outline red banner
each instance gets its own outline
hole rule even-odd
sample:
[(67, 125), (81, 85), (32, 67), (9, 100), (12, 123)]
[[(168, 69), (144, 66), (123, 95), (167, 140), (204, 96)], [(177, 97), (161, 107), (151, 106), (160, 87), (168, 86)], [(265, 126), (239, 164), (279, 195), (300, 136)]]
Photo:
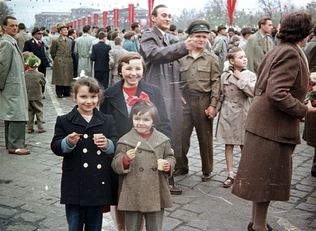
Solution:
[(77, 20), (74, 20), (73, 25), (74, 25), (73, 29), (76, 30), (77, 30)]
[(98, 25), (98, 21), (99, 23), (98, 18), (98, 14), (95, 13), (94, 16), (94, 25)]
[(118, 27), (119, 12), (119, 9), (113, 9), (114, 17), (114, 26), (115, 28)]
[(152, 28), (152, 20), (151, 16), (154, 3), (154, 0), (148, 0), (148, 13), (150, 22), (150, 26), (148, 27)]
[(134, 21), (134, 14), (133, 16), (134, 9), (134, 5), (133, 4), (129, 4), (128, 6), (129, 20), (129, 26), (131, 31), (131, 25)]
[(228, 14), (230, 21), (230, 25), (234, 24), (233, 23), (233, 13), (235, 8), (236, 2), (238, 0), (227, 0), (227, 6)]
[(107, 11), (103, 11), (103, 27), (106, 27), (107, 25)]
[(81, 19), (78, 19), (78, 31), (81, 31)]
[(83, 15), (82, 20), (82, 26), (83, 28), (86, 24), (86, 19)]
[(90, 25), (92, 25), (91, 22), (91, 16), (89, 14), (88, 19), (88, 25), (92, 26)]

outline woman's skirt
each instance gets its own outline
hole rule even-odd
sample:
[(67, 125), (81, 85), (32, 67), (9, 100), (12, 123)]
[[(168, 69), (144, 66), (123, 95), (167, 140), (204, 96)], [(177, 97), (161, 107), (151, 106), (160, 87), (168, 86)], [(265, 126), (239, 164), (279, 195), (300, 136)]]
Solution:
[(264, 202), (273, 200), (276, 201), (285, 201), (289, 200), (291, 183), (292, 167), (292, 156), (295, 146), (294, 144), (279, 143), (256, 135), (247, 131), (246, 130), (245, 139), (245, 143), (237, 173), (235, 181), (232, 189), (232, 193), (237, 196), (244, 199), (256, 202)]

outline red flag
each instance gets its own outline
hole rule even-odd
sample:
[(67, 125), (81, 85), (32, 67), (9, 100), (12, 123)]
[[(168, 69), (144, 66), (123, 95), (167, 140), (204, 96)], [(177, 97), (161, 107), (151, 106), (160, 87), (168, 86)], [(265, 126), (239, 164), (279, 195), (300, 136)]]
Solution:
[(94, 15), (94, 25), (98, 25), (98, 14), (96, 12)]
[(103, 27), (106, 27), (107, 25), (107, 11), (103, 11)]
[(234, 24), (233, 23), (233, 13), (235, 8), (236, 2), (238, 0), (227, 0), (227, 6), (228, 14), (230, 21), (230, 25)]

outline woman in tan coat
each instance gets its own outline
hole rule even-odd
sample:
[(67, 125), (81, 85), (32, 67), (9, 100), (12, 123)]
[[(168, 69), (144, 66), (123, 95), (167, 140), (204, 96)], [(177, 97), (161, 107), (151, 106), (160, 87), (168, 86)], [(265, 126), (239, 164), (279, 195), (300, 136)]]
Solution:
[(309, 73), (307, 61), (301, 47), (304, 47), (307, 41), (307, 37), (313, 27), (313, 23), (310, 15), (303, 12), (294, 12), (285, 16), (281, 21), (280, 33), (276, 36), (282, 41), (279, 45), (267, 53), (263, 59), (258, 69), (258, 78), (255, 89), (255, 97), (248, 113), (245, 127), (246, 131), (244, 148), (242, 154), (240, 163), (233, 188), (232, 193), (239, 197), (253, 202), (252, 219), (248, 226), (248, 230), (262, 231), (273, 230), (266, 222), (269, 205), (271, 200), (284, 201), (289, 200), (291, 183), (291, 156), (296, 145), (300, 143), (299, 120), (304, 117), (309, 113), (316, 112), (309, 102), (308, 106), (302, 103), (308, 89)]

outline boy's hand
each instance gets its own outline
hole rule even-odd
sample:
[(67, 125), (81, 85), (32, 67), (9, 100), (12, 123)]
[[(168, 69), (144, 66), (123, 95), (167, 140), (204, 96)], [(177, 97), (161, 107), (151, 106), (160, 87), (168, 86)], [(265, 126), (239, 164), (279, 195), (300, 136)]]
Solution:
[(165, 163), (164, 162), (163, 168), (165, 172), (169, 172), (170, 170), (170, 165), (168, 161)]
[(126, 162), (130, 162), (131, 160), (135, 158), (136, 151), (133, 149), (129, 150), (126, 152), (125, 160)]
[(97, 138), (93, 138), (95, 143), (97, 146), (97, 147), (105, 149), (108, 147), (108, 143), (106, 137), (103, 135)]
[(242, 76), (241, 72), (237, 70), (235, 70), (233, 75), (239, 80)]
[(72, 133), (68, 135), (68, 140), (70, 143), (70, 144), (74, 145), (79, 141), (80, 137), (82, 134), (78, 134), (75, 132)]

